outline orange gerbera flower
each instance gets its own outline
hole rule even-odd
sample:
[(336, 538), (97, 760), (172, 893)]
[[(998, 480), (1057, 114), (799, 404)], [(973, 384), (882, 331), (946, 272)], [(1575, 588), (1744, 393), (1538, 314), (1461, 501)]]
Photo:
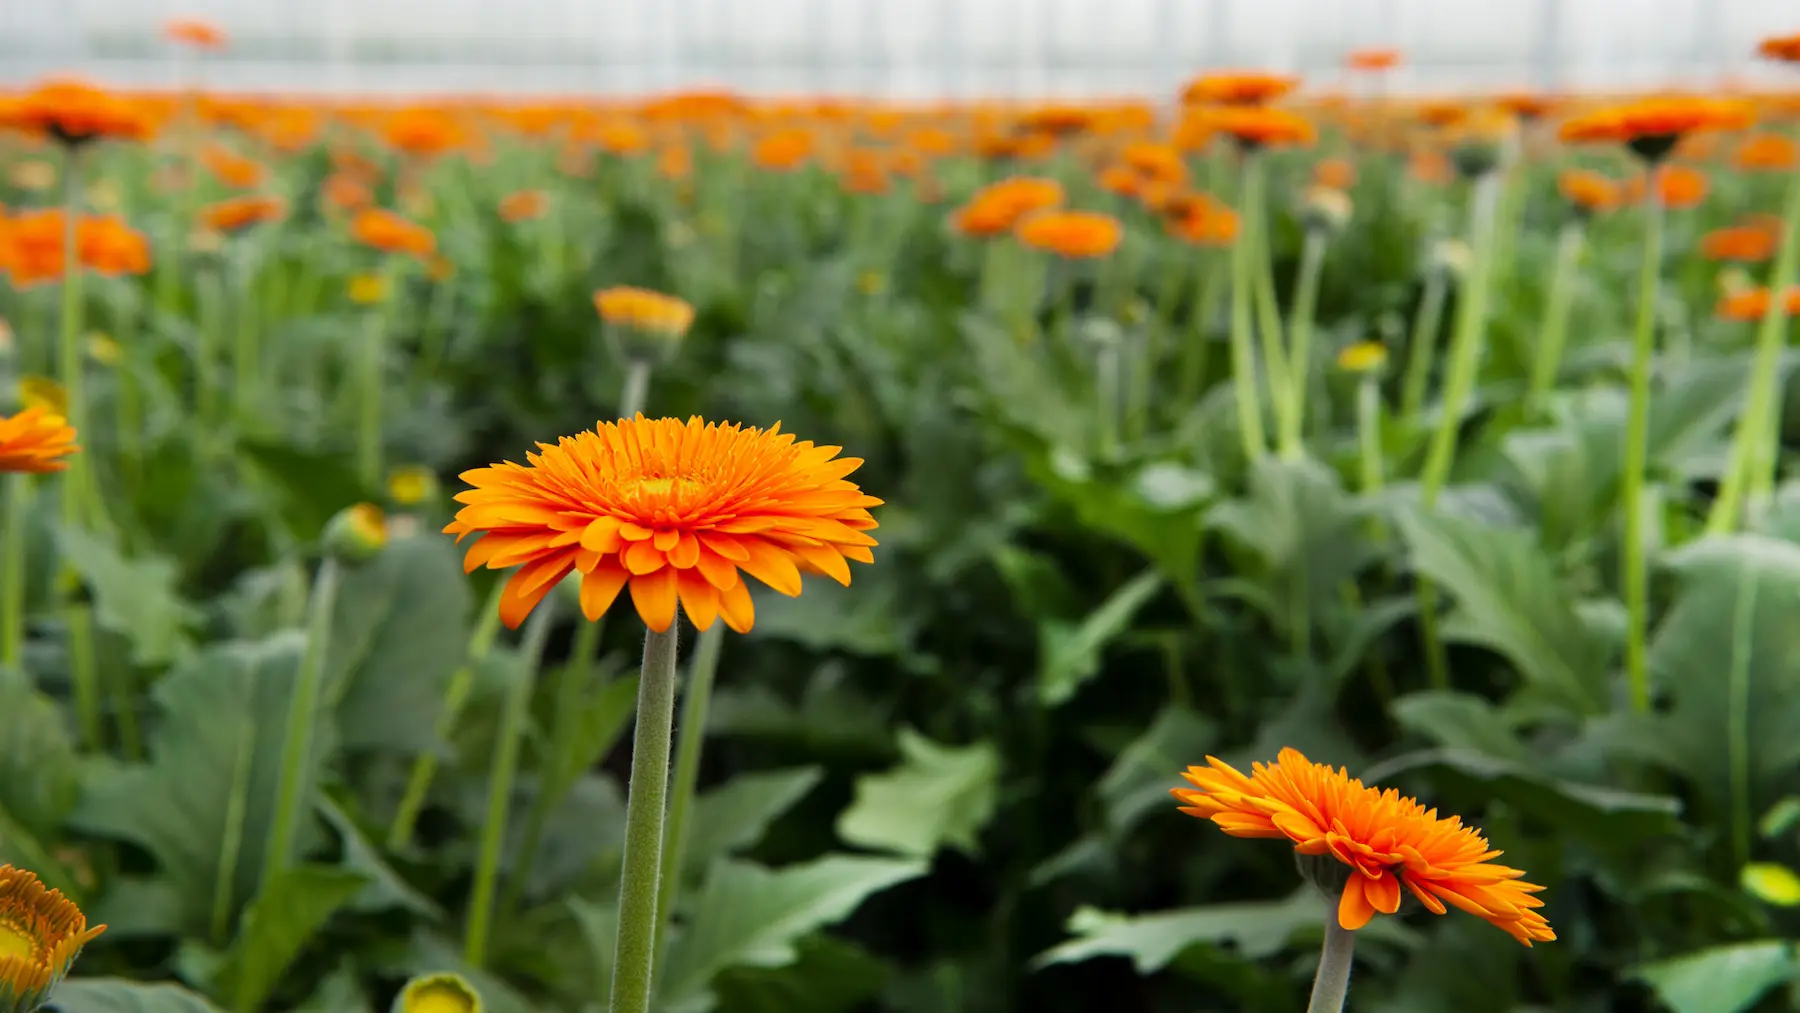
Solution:
[(596, 310), (604, 322), (646, 331), (679, 335), (684, 334), (692, 324), (695, 313), (693, 306), (680, 298), (644, 288), (617, 286), (595, 292), (593, 297)]
[(1223, 108), (1212, 115), (1211, 122), (1216, 130), (1235, 139), (1241, 147), (1248, 149), (1278, 146), (1308, 146), (1315, 140), (1315, 129), (1310, 121), (1294, 113), (1280, 109), (1252, 106)]
[(58, 79), (44, 83), (6, 106), (0, 122), (29, 132), (47, 134), (67, 144), (79, 144), (99, 138), (145, 139), (151, 134), (151, 122), (135, 104), (95, 86), (74, 79)]
[(862, 464), (859, 459), (837, 459), (841, 447), (819, 447), (778, 430), (668, 418), (650, 420), (641, 414), (544, 445), (523, 466), (510, 462), (466, 472), (460, 477), (474, 487), (454, 497), (464, 505), (444, 532), (482, 535), (465, 556), (465, 569), (520, 567), (502, 591), (499, 614), (508, 628), (516, 628), (557, 582), (572, 572), (581, 572), (580, 600), (584, 616), (597, 621), (628, 584), (636, 610), (650, 629), (665, 633), (675, 621), (678, 600), (696, 627), (704, 631), (720, 616), (732, 630), (747, 632), (755, 619), (750, 592), (740, 571), (791, 597), (801, 592), (801, 571), (825, 574), (848, 586), (851, 576), (846, 560), (871, 563), (875, 522), (868, 509), (881, 503), (844, 478)]
[(988, 185), (971, 196), (968, 202), (953, 215), (953, 224), (958, 231), (970, 237), (990, 237), (1010, 232), (1021, 219), (1031, 213), (1060, 206), (1066, 197), (1062, 186), (1054, 180), (1032, 177), (1012, 177)]
[(331, 207), (344, 210), (357, 210), (369, 207), (374, 203), (374, 195), (367, 183), (353, 173), (341, 170), (326, 177), (321, 186), (321, 201)]
[(1022, 244), (1033, 249), (1056, 254), (1069, 259), (1092, 259), (1105, 256), (1114, 251), (1122, 240), (1123, 230), (1118, 220), (1109, 215), (1092, 212), (1072, 211), (1062, 212), (1050, 211), (1031, 215), (1018, 224), (1015, 234)]
[(266, 175), (264, 167), (253, 159), (243, 156), (220, 144), (213, 142), (205, 145), (200, 152), (200, 161), (219, 181), (227, 186), (240, 189), (249, 189), (261, 184)]
[(286, 214), (287, 206), (285, 201), (278, 197), (269, 196), (245, 195), (213, 203), (200, 210), (200, 221), (204, 227), (223, 233), (232, 233), (260, 223), (280, 220)]
[(1577, 210), (1589, 213), (1607, 210), (1620, 203), (1622, 195), (1618, 184), (1603, 174), (1588, 170), (1571, 169), (1563, 171), (1558, 178), (1558, 190)]
[(1702, 236), (1700, 246), (1703, 256), (1711, 260), (1753, 263), (1765, 261), (1773, 256), (1780, 238), (1778, 229), (1771, 229), (1761, 223), (1715, 229)]
[(1800, 63), (1800, 32), (1792, 35), (1772, 37), (1762, 40), (1758, 47), (1758, 52), (1762, 57), (1785, 62)]
[(760, 168), (772, 171), (791, 171), (799, 168), (811, 157), (814, 147), (814, 135), (806, 128), (789, 128), (776, 131), (758, 140), (751, 151), (751, 161)]
[[(1742, 322), (1762, 320), (1769, 308), (1772, 293), (1768, 287), (1754, 287), (1731, 292), (1722, 297), (1715, 309), (1716, 315), (1723, 319)], [(1800, 286), (1792, 286), (1786, 292), (1782, 301), (1781, 312), (1787, 316), (1800, 315)]]
[(408, 253), (421, 258), (430, 256), (436, 249), (435, 237), (431, 230), (396, 213), (382, 209), (366, 208), (358, 213), (352, 223), (351, 231), (356, 241), (387, 253)]
[(508, 195), (501, 200), (498, 210), (501, 218), (509, 223), (541, 217), (546, 212), (548, 205), (547, 197), (543, 191), (533, 189), (517, 191)]
[(1524, 872), (1491, 863), (1499, 855), (1476, 828), (1464, 826), (1458, 816), (1444, 817), (1392, 789), (1382, 791), (1349, 777), (1346, 770), (1309, 762), (1299, 751), (1285, 747), (1274, 764), (1256, 763), (1249, 778), (1217, 758), (1207, 757), (1208, 766), (1190, 766), (1182, 777), (1195, 787), (1171, 789), (1185, 813), (1212, 821), (1231, 836), (1291, 840), (1300, 856), (1341, 861), (1350, 870), (1336, 911), (1340, 926), (1353, 931), (1364, 927), (1376, 913), (1393, 914), (1399, 910), (1403, 888), (1431, 912), (1444, 915), (1447, 903), (1491, 922), (1525, 945), (1557, 938), (1537, 909), (1543, 905), (1534, 895), (1544, 888), (1523, 881)]
[(1800, 147), (1791, 139), (1779, 133), (1760, 133), (1745, 138), (1735, 151), (1733, 159), (1735, 167), (1742, 171), (1753, 172), (1763, 171), (1788, 172), (1800, 165)]
[[(46, 473), (64, 470), (69, 465), (62, 459), (80, 449), (75, 443), (76, 431), (65, 418), (40, 405), (33, 405), (10, 417), (0, 416), (0, 472)], [(5, 885), (5, 869), (0, 867), (0, 888)], [(4, 911), (0, 911), (0, 931), (5, 928)], [(0, 967), (4, 966), (5, 951), (0, 951)]]
[(1238, 106), (1262, 105), (1284, 96), (1299, 86), (1299, 77), (1258, 72), (1222, 72), (1202, 75), (1188, 82), (1182, 91), (1182, 100), (1187, 104), (1210, 103)]
[[(10, 276), (14, 285), (20, 287), (61, 279), (64, 272), (65, 215), (61, 208), (32, 211), (0, 222), (0, 265)], [(150, 251), (147, 238), (116, 216), (81, 216), (76, 225), (77, 255), (83, 267), (108, 275), (142, 274), (150, 268)]]
[(76, 905), (56, 890), (47, 890), (32, 872), (0, 864), (0, 1010), (36, 1010), (45, 1003), (71, 967), (86, 944), (106, 930), (104, 925), (88, 929), (86, 918)]
[(381, 129), (383, 139), (392, 147), (416, 158), (431, 158), (470, 143), (473, 137), (459, 119), (445, 110), (431, 107), (415, 107), (397, 111), (387, 118)]
[(1755, 113), (1749, 103), (1733, 100), (1687, 97), (1666, 97), (1649, 99), (1605, 108), (1566, 121), (1559, 130), (1559, 137), (1566, 142), (1612, 142), (1625, 144), (1642, 157), (1653, 160), (1667, 154), (1683, 136), (1697, 131), (1742, 129), (1752, 124)]
[(1316, 185), (1323, 186), (1342, 191), (1347, 191), (1354, 187), (1357, 177), (1355, 165), (1346, 158), (1334, 157), (1321, 160), (1315, 165), (1313, 171), (1313, 181)]
[(163, 33), (167, 39), (199, 49), (222, 49), (227, 45), (228, 39), (226, 33), (216, 25), (204, 20), (189, 18), (177, 18), (166, 22)]
[(1158, 210), (1164, 221), (1166, 232), (1191, 245), (1214, 247), (1228, 246), (1236, 239), (1240, 226), (1239, 218), (1234, 211), (1214, 198), (1202, 193), (1175, 194), (1163, 201)]
[[(1689, 209), (1701, 204), (1709, 190), (1709, 180), (1705, 172), (1683, 165), (1664, 165), (1656, 167), (1655, 177), (1658, 201), (1667, 209)], [(1641, 202), (1645, 195), (1645, 176), (1639, 175), (1626, 182), (1624, 198), (1629, 203)]]
[(1383, 71), (1399, 66), (1401, 55), (1397, 49), (1389, 48), (1372, 48), (1351, 51), (1346, 58), (1346, 65), (1349, 69), (1368, 72)]

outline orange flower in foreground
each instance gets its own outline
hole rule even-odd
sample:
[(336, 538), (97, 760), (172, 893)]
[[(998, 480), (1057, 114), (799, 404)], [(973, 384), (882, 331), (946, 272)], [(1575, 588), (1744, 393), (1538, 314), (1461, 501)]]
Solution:
[(65, 143), (77, 144), (103, 137), (145, 139), (151, 134), (151, 122), (135, 104), (92, 85), (70, 78), (46, 82), (8, 105), (0, 119), (0, 125), (11, 126), (31, 132), (48, 134)]
[(801, 571), (823, 573), (848, 586), (851, 576), (846, 560), (873, 562), (871, 530), (878, 526), (868, 510), (882, 503), (845, 479), (862, 461), (836, 458), (841, 448), (815, 445), (778, 430), (668, 418), (650, 420), (640, 415), (539, 446), (524, 466), (510, 462), (461, 474), (472, 488), (454, 497), (464, 505), (444, 531), (458, 535), (482, 534), (465, 556), (465, 569), (521, 567), (507, 582), (499, 604), (502, 622), (514, 629), (556, 584), (573, 571), (581, 574), (580, 600), (584, 616), (597, 621), (626, 586), (647, 627), (665, 633), (675, 621), (678, 601), (696, 627), (705, 631), (720, 616), (732, 630), (747, 632), (755, 619), (746, 574), (791, 597), (802, 590)]
[(85, 945), (104, 931), (106, 926), (88, 927), (86, 919), (75, 903), (56, 890), (47, 890), (32, 872), (0, 864), (0, 1010), (36, 1010), (44, 1004), (71, 967)]
[(1702, 236), (1699, 246), (1703, 255), (1710, 260), (1752, 263), (1765, 261), (1774, 255), (1779, 239), (1779, 232), (1759, 223), (1715, 229)]
[(213, 203), (200, 210), (200, 221), (204, 227), (220, 232), (229, 233), (238, 231), (260, 223), (280, 220), (286, 214), (287, 206), (281, 198), (269, 196), (245, 195)]
[(1268, 146), (1309, 146), (1315, 138), (1315, 130), (1311, 122), (1296, 114), (1284, 110), (1251, 106), (1224, 108), (1212, 115), (1211, 122), (1216, 131), (1233, 137), (1244, 148), (1256, 148)]
[[(1751, 321), (1760, 321), (1768, 311), (1771, 299), (1771, 291), (1765, 287), (1755, 287), (1729, 293), (1722, 298), (1715, 308), (1715, 314), (1723, 319), (1742, 322)], [(1794, 286), (1787, 290), (1782, 301), (1781, 312), (1787, 316), (1800, 315), (1800, 286)]]
[(1192, 80), (1183, 88), (1182, 99), (1186, 104), (1213, 103), (1238, 106), (1261, 105), (1281, 97), (1296, 89), (1300, 83), (1298, 77), (1258, 72), (1224, 72), (1202, 75)]
[(192, 46), (199, 49), (223, 49), (228, 41), (226, 33), (216, 25), (207, 21), (189, 18), (179, 18), (168, 21), (164, 28), (164, 36), (171, 41)]
[(1106, 214), (1079, 211), (1057, 212), (1052, 211), (1033, 215), (1023, 220), (1016, 228), (1017, 239), (1025, 246), (1071, 259), (1091, 259), (1105, 256), (1114, 251), (1122, 240), (1123, 230), (1118, 220)]
[[(10, 417), (0, 416), (0, 472), (46, 473), (64, 470), (69, 465), (62, 458), (80, 449), (74, 442), (76, 433), (64, 417), (41, 406), (31, 406)], [(4, 869), (0, 869), (0, 884), (4, 884)]]
[(605, 323), (652, 332), (680, 335), (686, 333), (693, 321), (695, 312), (691, 304), (677, 297), (642, 288), (623, 286), (615, 286), (595, 293), (593, 298), (596, 310)]
[(227, 186), (240, 189), (249, 189), (260, 185), (267, 174), (264, 167), (253, 159), (245, 157), (218, 143), (213, 142), (205, 145), (200, 152), (200, 161), (219, 181)]
[(436, 251), (435, 237), (431, 230), (396, 213), (382, 209), (366, 208), (358, 213), (352, 223), (351, 232), (357, 241), (386, 253), (407, 253), (423, 258)]
[(547, 197), (543, 191), (534, 189), (517, 191), (506, 196), (500, 202), (498, 210), (501, 218), (510, 223), (544, 216), (548, 206)]
[(1523, 881), (1524, 872), (1491, 863), (1499, 855), (1476, 828), (1464, 826), (1458, 816), (1444, 817), (1392, 789), (1382, 791), (1349, 777), (1346, 770), (1310, 762), (1296, 750), (1285, 747), (1274, 764), (1256, 763), (1249, 778), (1218, 759), (1207, 757), (1208, 766), (1190, 766), (1182, 777), (1195, 787), (1170, 789), (1185, 813), (1212, 821), (1232, 836), (1291, 840), (1299, 854), (1316, 860), (1335, 859), (1350, 869), (1336, 910), (1339, 924), (1352, 932), (1365, 926), (1376, 913), (1395, 914), (1400, 908), (1403, 888), (1431, 912), (1444, 915), (1447, 903), (1491, 922), (1525, 945), (1557, 938), (1537, 909), (1543, 905), (1534, 895), (1544, 888)]

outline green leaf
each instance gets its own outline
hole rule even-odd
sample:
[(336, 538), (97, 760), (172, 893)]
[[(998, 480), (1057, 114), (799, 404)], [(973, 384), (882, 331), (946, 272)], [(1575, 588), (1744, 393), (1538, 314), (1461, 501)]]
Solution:
[(1766, 940), (1711, 948), (1638, 968), (1633, 976), (1651, 985), (1661, 1002), (1675, 1013), (1738, 1013), (1751, 1007), (1770, 989), (1794, 979), (1798, 969), (1791, 943), (1778, 940)]
[(1136, 614), (1162, 587), (1162, 578), (1153, 570), (1142, 573), (1113, 592), (1101, 605), (1078, 624), (1051, 619), (1040, 623), (1038, 697), (1045, 706), (1055, 707), (1068, 701), (1082, 685), (1099, 673), (1104, 647), (1127, 630)]
[[(162, 719), (154, 725), (148, 763), (98, 768), (69, 822), (96, 836), (135, 842), (150, 851), (180, 899), (180, 922), (189, 936), (211, 938), (257, 890), (276, 799), (293, 684), (306, 639), (299, 632), (289, 631), (260, 641), (214, 644), (191, 656), (157, 684), (150, 695)], [(301, 782), (301, 813), (312, 813), (318, 776), (334, 747), (334, 729), (321, 712), (315, 724), (313, 751)], [(301, 828), (301, 852), (318, 838), (316, 825), (307, 820)]]
[(903, 759), (901, 765), (888, 773), (865, 775), (857, 780), (855, 801), (837, 820), (837, 834), (848, 843), (907, 856), (930, 857), (943, 845), (974, 855), (978, 849), (978, 835), (992, 815), (998, 798), (999, 755), (993, 744), (985, 741), (966, 747), (947, 747), (934, 742), (907, 728), (899, 732), (898, 743)]
[(255, 1010), (269, 997), (284, 972), (323, 925), (369, 881), (363, 875), (346, 869), (313, 865), (301, 865), (287, 869), (271, 880), (247, 908), (240, 932), (229, 953), (220, 977), (220, 991), (234, 996), (234, 1009)]
[(340, 510), (356, 502), (376, 495), (380, 490), (363, 490), (352, 466), (344, 454), (303, 450), (281, 443), (241, 438), (236, 446), (240, 457), (254, 464), (267, 480), (261, 486), (276, 498), (276, 507), (296, 539), (309, 542), (317, 538), (328, 521)]
[(346, 569), (338, 594), (332, 622), (327, 678), (345, 750), (379, 750), (414, 754), (438, 748), (436, 729), (447, 686), (467, 651), (472, 596), (455, 547), (448, 539), (419, 537), (394, 540), (370, 562)]
[[(78, 800), (79, 770), (76, 748), (62, 714), (53, 702), (23, 682), (0, 676), (0, 864), (9, 858), (49, 876), (47, 847)], [(52, 882), (51, 887), (64, 888), (68, 884)]]
[[(561, 740), (562, 752), (550, 757), (540, 778), (557, 797), (565, 794), (585, 772), (597, 766), (617, 743), (635, 714), (639, 676), (631, 675), (613, 679), (588, 692), (572, 715), (558, 715), (557, 720), (574, 720), (573, 729)], [(570, 673), (565, 670), (561, 677), (568, 678)]]
[(878, 758), (889, 753), (892, 734), (891, 706), (874, 701), (848, 679), (845, 667), (829, 664), (815, 671), (798, 703), (791, 703), (766, 685), (722, 686), (716, 691), (708, 727), (711, 733), (791, 743), (813, 754)]
[(175, 592), (180, 569), (168, 558), (141, 553), (126, 558), (111, 546), (82, 529), (59, 527), (56, 534), (58, 551), (79, 574), (93, 595), (96, 618), (101, 626), (124, 637), (131, 646), (132, 663), (149, 667), (169, 664), (188, 652), (192, 644), (189, 632), (201, 616)]
[(866, 657), (889, 657), (905, 655), (916, 631), (911, 611), (903, 607), (901, 586), (876, 570), (870, 576), (858, 571), (854, 587), (843, 587), (832, 581), (819, 579), (808, 582), (804, 595), (793, 597), (760, 593), (755, 600), (756, 621), (752, 636), (789, 640), (816, 652), (840, 651)]
[(1182, 707), (1171, 706), (1163, 709), (1141, 736), (1124, 749), (1094, 787), (1105, 809), (1107, 829), (1115, 835), (1124, 835), (1147, 814), (1162, 806), (1174, 805), (1167, 789), (1178, 785), (1180, 772), (1190, 765), (1203, 763), (1205, 754), (1216, 745), (1218, 733), (1216, 724), (1202, 715)]
[(567, 906), (589, 948), (592, 958), (589, 962), (590, 973), (587, 978), (587, 993), (594, 995), (608, 995), (612, 978), (618, 930), (618, 909), (616, 903), (597, 904), (579, 897), (569, 897)]
[(48, 1010), (63, 1013), (222, 1013), (219, 1009), (200, 995), (172, 984), (149, 984), (113, 978), (77, 979), (66, 981), (55, 990)]
[(783, 968), (740, 968), (725, 970), (713, 983), (721, 1006), (735, 1013), (841, 1013), (860, 1008), (880, 993), (891, 973), (886, 964), (863, 948), (828, 935), (814, 934), (801, 939), (796, 945), (797, 960)]
[(345, 958), (335, 971), (325, 977), (310, 997), (295, 1013), (376, 1013), (358, 980), (354, 961)]
[[(1075, 937), (1033, 958), (1032, 968), (1077, 963), (1103, 956), (1129, 957), (1139, 975), (1159, 972), (1186, 949), (1197, 945), (1230, 946), (1245, 960), (1261, 960), (1285, 951), (1299, 934), (1321, 931), (1327, 903), (1310, 885), (1281, 901), (1213, 905), (1138, 915), (1124, 915), (1081, 906), (1070, 918), (1066, 927)], [(1358, 936), (1394, 939), (1405, 938), (1406, 932), (1395, 920), (1378, 918)]]
[(813, 789), (823, 777), (823, 769), (817, 765), (793, 769), (740, 774), (724, 784), (700, 794), (696, 800), (686, 846), (687, 872), (701, 874), (717, 859), (751, 846), (759, 841), (772, 823)]
[(1443, 588), (1455, 601), (1458, 609), (1442, 625), (1446, 640), (1484, 646), (1506, 657), (1529, 683), (1581, 714), (1602, 714), (1607, 702), (1606, 678), (1613, 645), (1599, 638), (1582, 619), (1577, 603), (1526, 529), (1496, 527), (1462, 517), (1414, 510), (1401, 513), (1401, 527), (1413, 553), (1413, 567)]
[(341, 849), (340, 865), (346, 870), (361, 875), (367, 882), (348, 905), (354, 911), (366, 913), (397, 909), (406, 910), (429, 919), (441, 920), (445, 915), (435, 902), (414, 888), (388, 865), (377, 848), (336, 801), (324, 796), (319, 803), (319, 813), (338, 835)]
[(829, 855), (809, 863), (773, 870), (729, 859), (716, 864), (679, 937), (671, 940), (667, 961), (659, 976), (659, 1004), (671, 1013), (704, 1010), (711, 1006), (706, 987), (719, 972), (732, 967), (783, 967), (799, 959), (794, 943), (813, 931), (849, 916), (871, 895), (924, 874), (928, 867), (924, 861)]
[(1527, 751), (1503, 716), (1484, 698), (1456, 691), (1432, 690), (1409, 694), (1392, 703), (1391, 712), (1398, 726), (1441, 747), (1468, 749), (1503, 760), (1522, 762), (1527, 759)]

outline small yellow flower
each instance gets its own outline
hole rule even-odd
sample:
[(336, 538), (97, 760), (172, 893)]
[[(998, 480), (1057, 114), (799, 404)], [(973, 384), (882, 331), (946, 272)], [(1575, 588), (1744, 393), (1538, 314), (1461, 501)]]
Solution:
[(384, 278), (375, 274), (359, 274), (350, 279), (348, 290), (349, 299), (360, 305), (372, 305), (384, 301), (387, 296), (387, 285)]
[(14, 166), (10, 174), (10, 181), (17, 188), (30, 192), (45, 192), (54, 187), (57, 181), (57, 171), (54, 165), (47, 161), (36, 160), (21, 162)]
[(60, 383), (49, 377), (38, 375), (26, 375), (18, 379), (17, 393), (20, 405), (24, 409), (40, 408), (50, 414), (68, 417), (68, 399), (66, 391)]
[(106, 926), (90, 928), (78, 907), (56, 890), (47, 890), (32, 872), (0, 864), (0, 1011), (33, 1011), (43, 1005), (74, 962), (85, 944), (103, 932)]
[(88, 333), (85, 341), (86, 351), (89, 357), (99, 364), (110, 367), (118, 365), (122, 361), (123, 351), (120, 345), (108, 335), (98, 332)]
[(1778, 863), (1752, 863), (1743, 867), (1740, 874), (1740, 883), (1743, 889), (1760, 900), (1773, 906), (1790, 907), (1800, 905), (1800, 875), (1788, 867)]
[(870, 270), (862, 272), (858, 279), (858, 288), (864, 295), (873, 296), (885, 292), (888, 286), (888, 281), (885, 273), (875, 270)]
[(415, 464), (393, 468), (390, 472), (387, 481), (388, 494), (393, 503), (400, 506), (417, 506), (436, 495), (438, 483), (435, 475), (430, 469)]
[(407, 984), (396, 999), (393, 1008), (393, 1013), (482, 1013), (482, 1004), (479, 996), (466, 980), (455, 974), (445, 973), (416, 977)]
[(1387, 362), (1388, 354), (1384, 345), (1375, 341), (1360, 341), (1345, 348), (1337, 355), (1337, 364), (1339, 368), (1351, 373), (1364, 374), (1380, 370)]
[(389, 536), (386, 514), (377, 506), (369, 503), (360, 503), (340, 511), (325, 527), (323, 541), (327, 552), (334, 557), (349, 563), (363, 562), (374, 557), (385, 547)]

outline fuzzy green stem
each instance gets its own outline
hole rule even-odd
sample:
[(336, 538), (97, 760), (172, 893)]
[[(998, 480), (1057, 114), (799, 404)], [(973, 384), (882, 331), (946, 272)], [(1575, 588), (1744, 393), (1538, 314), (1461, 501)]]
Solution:
[(647, 632), (639, 690), (627, 806), (618, 927), (609, 1013), (645, 1013), (649, 1008), (655, 965), (665, 804), (669, 778), (679, 617), (667, 632)]
[(274, 814), (266, 852), (262, 883), (266, 886), (291, 865), (300, 823), (316, 718), (323, 687), (325, 661), (327, 657), (337, 594), (341, 579), (340, 563), (328, 557), (321, 563), (314, 579), (310, 600), (310, 619), (305, 650), (295, 677), (288, 714)]
[(216, 429), (218, 386), (218, 352), (224, 321), (225, 288), (220, 265), (215, 263), (202, 268), (197, 279), (196, 297), (199, 303), (199, 321), (194, 358), (195, 382), (195, 414), (202, 428), (201, 438), (210, 444)]
[(1650, 702), (1647, 643), (1648, 605), (1648, 563), (1642, 504), (1648, 460), (1648, 441), (1651, 375), (1655, 351), (1655, 320), (1662, 248), (1662, 209), (1656, 186), (1647, 188), (1643, 209), (1645, 224), (1632, 362), (1629, 377), (1630, 392), (1622, 471), (1621, 506), (1623, 517), (1621, 583), (1627, 611), (1625, 662), (1632, 706), (1639, 713), (1648, 713)]
[(1304, 454), (1303, 433), (1306, 401), (1311, 373), (1311, 343), (1316, 302), (1327, 238), (1325, 229), (1310, 228), (1306, 231), (1298, 277), (1288, 323), (1289, 340), (1291, 344), (1289, 410), (1282, 420), (1278, 443), (1280, 456), (1285, 460), (1299, 460)]
[(1780, 361), (1789, 325), (1784, 295), (1793, 284), (1800, 259), (1800, 172), (1790, 176), (1783, 217), (1782, 242), (1770, 282), (1771, 298), (1760, 323), (1745, 408), (1737, 421), (1728, 467), (1707, 521), (1707, 534), (1728, 534), (1737, 527), (1748, 489), (1762, 491), (1772, 488), (1780, 404)]
[(1110, 458), (1117, 452), (1119, 444), (1121, 405), (1121, 367), (1122, 351), (1119, 340), (1108, 340), (1098, 343), (1095, 349), (1094, 383), (1096, 391), (1097, 437), (1100, 451), (1103, 457)]
[(1356, 933), (1341, 926), (1334, 904), (1331, 909), (1327, 911), (1325, 935), (1318, 969), (1315, 978), (1307, 1013), (1342, 1013), (1347, 995), (1352, 968)]
[[(497, 636), (500, 623), (498, 604), (506, 582), (503, 578), (496, 582), (469, 642), (465, 662), (454, 673), (447, 687), (436, 729), (438, 741), (448, 742), (474, 683), (477, 667), (486, 658)], [(386, 844), (390, 850), (399, 851), (410, 842), (418, 817), (422, 811), (439, 763), (439, 756), (434, 750), (416, 756), (404, 793), (389, 830)]]
[(1443, 269), (1433, 268), (1427, 274), (1422, 295), (1415, 314), (1409, 342), (1406, 371), (1402, 383), (1401, 417), (1409, 426), (1416, 424), (1423, 405), (1436, 354), (1436, 344), (1448, 292), (1448, 275)]
[(4, 517), (4, 531), (0, 531), (0, 669), (21, 670), (24, 639), (26, 556), (26, 528), (31, 500), (31, 476), (21, 473), (5, 475), (6, 507)]
[(699, 637), (694, 660), (690, 668), (680, 723), (681, 733), (674, 768), (672, 793), (662, 851), (655, 952), (660, 955), (680, 884), (687, 839), (687, 828), (697, 791), (698, 778), (712, 688), (722, 648), (725, 625), (716, 623)]
[(536, 607), (526, 625), (515, 671), (503, 705), (500, 728), (491, 762), (485, 818), (465, 928), (464, 960), (472, 967), (481, 968), (485, 960), (508, 817), (520, 751), (529, 718), (531, 701), (541, 656), (554, 615), (554, 598), (547, 598)]
[(1577, 218), (1567, 223), (1559, 235), (1539, 343), (1534, 355), (1525, 408), (1526, 418), (1536, 420), (1542, 419), (1546, 400), (1559, 374), (1564, 353), (1576, 273), (1581, 257), (1585, 232), (1584, 223)]

